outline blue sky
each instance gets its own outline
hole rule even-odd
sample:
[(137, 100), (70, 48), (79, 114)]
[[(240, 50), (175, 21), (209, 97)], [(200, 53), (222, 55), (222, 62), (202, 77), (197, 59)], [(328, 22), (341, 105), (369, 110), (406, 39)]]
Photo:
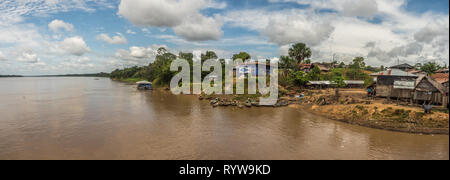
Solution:
[(0, 2), (0, 74), (22, 74), (27, 75), (108, 72), (116, 68), (148, 64), (154, 59), (156, 48), (167, 47), (172, 53), (213, 50), (222, 58), (229, 58), (235, 53), (242, 51), (249, 52), (254, 59), (262, 58), (275, 60), (281, 55), (285, 55), (291, 43), (303, 42), (309, 45), (313, 51), (312, 61), (327, 62), (334, 60), (349, 62), (356, 56), (364, 56), (368, 65), (393, 65), (399, 61), (413, 64), (433, 61), (442, 64), (448, 63), (449, 51), (449, 1), (443, 0), (289, 0), (149, 0), (31, 0), (27, 3), (15, 0), (5, 0)]

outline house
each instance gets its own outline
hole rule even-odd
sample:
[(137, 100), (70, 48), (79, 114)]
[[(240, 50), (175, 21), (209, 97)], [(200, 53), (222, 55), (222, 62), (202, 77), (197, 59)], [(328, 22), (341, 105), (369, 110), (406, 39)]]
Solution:
[(404, 71), (414, 70), (415, 68), (415, 67), (411, 65), (404, 63), (406, 64), (402, 64), (390, 67), (392, 69), (398, 69)]
[(436, 73), (438, 74), (433, 74), (435, 75), (431, 76), (433, 80), (434, 80), (441, 84), (448, 89), (449, 85), (449, 74), (447, 73)]
[(298, 65), (300, 66), (300, 70), (307, 73), (311, 72), (314, 67), (314, 65), (312, 64), (300, 64), (302, 65)]
[(413, 94), (415, 87), (416, 82), (414, 81), (394, 81), (394, 85), (390, 96), (399, 99), (411, 99), (413, 98)]
[(411, 73), (412, 74), (418, 75), (419, 76), (423, 75), (423, 76), (427, 75), (427, 73), (420, 70), (408, 70), (407, 72)]
[(265, 66), (265, 73), (267, 74), (271, 74), (273, 73), (275, 69), (273, 68), (271, 68), (271, 64), (267, 65), (263, 63), (255, 62), (248, 62), (246, 63), (241, 64), (237, 66), (236, 66), (234, 70), (236, 74), (236, 77), (242, 78), (249, 74), (253, 76), (257, 76), (259, 72), (259, 65)]
[(449, 73), (449, 69), (447, 68), (443, 69), (441, 69), (435, 72), (436, 73), (447, 73), (448, 74)]
[(413, 94), (416, 79), (420, 76), (413, 74), (397, 69), (389, 69), (386, 71), (371, 74), (374, 79), (376, 83), (376, 89), (375, 87), (377, 97), (398, 98), (402, 99), (403, 98), (411, 98)]
[(321, 73), (326, 73), (330, 72), (330, 68), (326, 65), (328, 64), (312, 63), (314, 64), (302, 64), (298, 66), (300, 66), (300, 70), (307, 73), (311, 72), (315, 67), (318, 67), (320, 69)]
[(432, 78), (428, 76), (423, 76), (419, 78), (418, 78), (416, 82), (416, 86), (414, 90), (414, 101), (419, 104), (425, 103), (429, 103), (447, 105), (448, 103), (448, 94), (446, 94), (446, 90), (444, 86), (436, 81)]
[(447, 73), (437, 73), (439, 74), (434, 74), (432, 77), (432, 79), (436, 81), (442, 85), (444, 87), (446, 94), (445, 94), (447, 98), (447, 105), (446, 105), (448, 108), (449, 96), (449, 74)]

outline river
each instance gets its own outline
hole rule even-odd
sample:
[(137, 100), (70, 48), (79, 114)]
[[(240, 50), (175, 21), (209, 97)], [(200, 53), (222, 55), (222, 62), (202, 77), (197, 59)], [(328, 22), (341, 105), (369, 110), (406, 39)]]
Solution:
[(200, 101), (194, 96), (176, 96), (164, 91), (137, 91), (133, 85), (112, 81), (108, 78), (70, 77), (28, 77), (24, 78), (0, 78), (0, 159), (152, 159), (164, 160), (168, 159), (207, 160), (232, 160), (243, 159), (247, 160), (266, 159), (272, 160), (339, 159), (449, 159), (449, 135), (432, 136), (392, 132), (355, 126), (319, 117), (295, 108), (261, 108), (241, 109), (232, 107), (224, 108), (212, 108), (207, 101)]

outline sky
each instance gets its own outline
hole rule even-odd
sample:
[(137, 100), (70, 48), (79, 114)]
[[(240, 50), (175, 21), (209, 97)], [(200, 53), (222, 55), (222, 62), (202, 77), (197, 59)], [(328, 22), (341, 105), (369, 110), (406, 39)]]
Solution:
[(118, 68), (147, 65), (153, 61), (158, 47), (166, 47), (171, 53), (214, 50), (220, 58), (231, 58), (233, 54), (245, 51), (251, 54), (253, 59), (276, 59), (286, 54), (293, 43), (304, 42), (313, 50), (312, 61), (319, 62), (343, 61), (347, 63), (357, 56), (366, 57), (366, 64), (373, 66), (395, 66), (398, 62), (411, 64), (433, 62), (443, 65), (448, 64), (449, 54), (449, 0), (257, 0), (75, 0), (0, 0), (0, 74), (41, 75), (108, 72)]

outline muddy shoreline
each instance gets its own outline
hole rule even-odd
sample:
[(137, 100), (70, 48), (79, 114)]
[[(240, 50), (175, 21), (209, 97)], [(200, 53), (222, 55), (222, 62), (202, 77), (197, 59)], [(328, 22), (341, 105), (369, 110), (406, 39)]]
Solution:
[[(447, 120), (444, 120), (442, 115), (438, 118), (425, 117), (412, 120), (408, 115), (403, 119), (397, 119), (389, 114), (384, 117), (381, 117), (375, 120), (373, 118), (374, 114), (389, 110), (392, 110), (391, 114), (398, 111), (413, 114), (420, 114), (420, 108), (416, 108), (411, 110), (402, 110), (408, 107), (388, 107), (383, 110), (377, 110), (378, 106), (375, 106), (375, 110), (371, 110), (370, 114), (362, 115), (355, 114), (355, 109), (358, 110), (362, 107), (367, 108), (368, 104), (372, 104), (376, 102), (362, 98), (361, 93), (356, 97), (353, 95), (348, 95), (342, 94), (339, 100), (333, 100), (333, 91), (328, 90), (326, 91), (313, 92), (307, 91), (304, 98), (287, 97), (280, 97), (276, 105), (268, 106), (260, 106), (256, 97), (251, 97), (232, 95), (190, 95), (196, 97), (201, 101), (208, 101), (212, 107), (217, 108), (221, 107), (224, 108), (228, 107), (245, 108), (271, 108), (288, 107), (306, 111), (315, 115), (327, 118), (328, 119), (354, 125), (383, 130), (390, 131), (416, 134), (437, 135), (449, 135), (448, 120), (448, 114), (446, 115)], [(431, 123), (430, 127), (425, 126), (423, 121), (431, 121), (429, 120), (438, 121), (440, 127), (433, 127), (438, 125)], [(344, 111), (354, 110), (346, 113), (335, 113), (330, 111), (326, 111), (327, 107), (329, 109), (341, 109)], [(168, 87), (153, 88), (157, 91), (171, 91)], [(380, 102), (379, 106), (384, 106)], [(363, 111), (368, 111), (364, 109)]]
[[(358, 99), (347, 96), (343, 96), (340, 100), (332, 100), (333, 97), (324, 93), (318, 93), (316, 97), (312, 96), (308, 96), (301, 98), (283, 97), (279, 99), (277, 104), (270, 106), (259, 106), (257, 100), (249, 98), (248, 100), (240, 101), (233, 100), (236, 96), (229, 95), (211, 96), (198, 96), (199, 100), (205, 100), (210, 102), (211, 106), (215, 107), (233, 107), (246, 108), (273, 107), (271, 108), (287, 107), (296, 108), (300, 110), (304, 110), (315, 115), (324, 117), (328, 119), (355, 125), (371, 128), (397, 132), (432, 135), (449, 135), (448, 120), (448, 116), (440, 112), (436, 112), (431, 115), (427, 115), (422, 113), (420, 108), (414, 107), (401, 106), (393, 104), (388, 104), (378, 103), (370, 100)], [(338, 113), (330, 110), (342, 111)]]
[[(417, 134), (432, 135), (449, 135), (449, 129), (443, 128), (435, 128), (417, 127), (410, 125), (409, 126), (405, 124), (404, 125), (391, 123), (392, 124), (384, 123), (380, 123), (363, 120), (353, 120), (344, 118), (340, 118), (337, 116), (331, 114), (327, 115), (323, 113), (315, 111), (312, 109), (313, 105), (292, 105), (288, 107), (295, 108), (307, 111), (309, 113), (329, 119), (353, 125), (361, 126), (371, 128), (389, 131), (407, 133)], [(404, 127), (399, 127), (399, 126), (403, 126)]]

